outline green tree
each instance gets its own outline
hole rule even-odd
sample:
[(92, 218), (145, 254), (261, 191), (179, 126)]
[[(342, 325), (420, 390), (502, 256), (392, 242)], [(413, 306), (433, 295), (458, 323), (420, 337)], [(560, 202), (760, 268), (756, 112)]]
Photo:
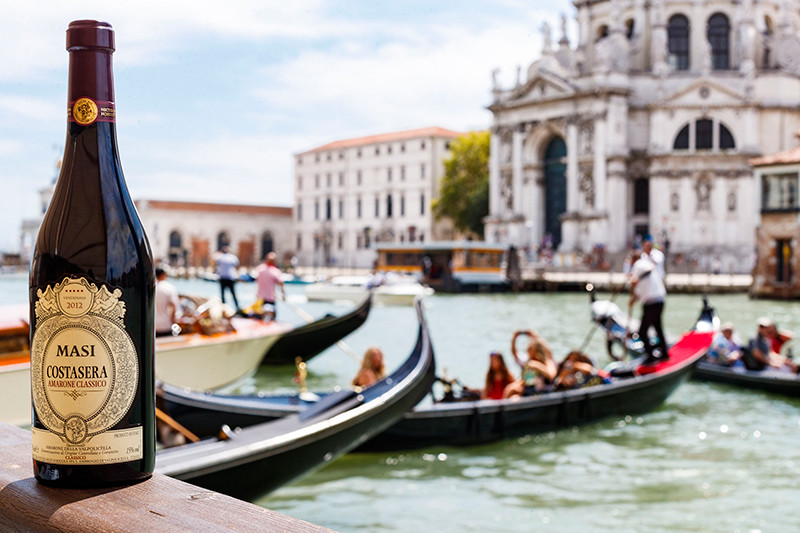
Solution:
[(444, 162), (445, 170), (440, 184), (439, 197), (433, 203), (433, 212), (437, 220), (448, 216), (459, 231), (471, 233), (479, 237), (483, 236), (483, 218), (489, 214), (489, 159), (490, 133), (486, 131), (468, 133), (454, 139), (450, 145), (451, 157)]

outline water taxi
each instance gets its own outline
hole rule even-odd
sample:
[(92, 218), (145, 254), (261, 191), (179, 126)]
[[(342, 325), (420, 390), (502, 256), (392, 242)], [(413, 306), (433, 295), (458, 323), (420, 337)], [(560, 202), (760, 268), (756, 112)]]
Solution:
[(508, 250), (507, 246), (477, 241), (440, 241), (442, 242), (380, 244), (376, 246), (377, 256), (377, 271), (390, 272), (415, 275), (423, 284), (442, 292), (496, 292), (509, 290), (511, 286), (506, 274), (508, 259)]

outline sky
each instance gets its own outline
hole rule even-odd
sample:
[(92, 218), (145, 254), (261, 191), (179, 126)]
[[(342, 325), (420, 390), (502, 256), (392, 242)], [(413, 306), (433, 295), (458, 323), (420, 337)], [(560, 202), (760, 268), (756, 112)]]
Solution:
[(0, 27), (0, 194), (0, 253), (18, 250), (21, 220), (38, 216), (40, 209), (39, 191), (55, 180), (66, 137), (67, 56), (64, 33), (71, 20), (94, 19), (108, 22), (114, 26), (116, 43), (114, 62), (118, 144), (127, 184), (133, 199), (161, 199), (289, 206), (293, 204), (293, 155), (336, 140), (430, 126), (466, 132), (491, 126), (490, 102), (493, 70), (499, 69), (498, 80), (504, 88), (514, 84), (518, 65), (525, 71), (541, 54), (543, 22), (559, 29), (561, 13), (573, 20), (574, 8), (569, 0), (287, 0), (167, 1), (139, 0), (135, 2), (33, 0), (4, 3)]

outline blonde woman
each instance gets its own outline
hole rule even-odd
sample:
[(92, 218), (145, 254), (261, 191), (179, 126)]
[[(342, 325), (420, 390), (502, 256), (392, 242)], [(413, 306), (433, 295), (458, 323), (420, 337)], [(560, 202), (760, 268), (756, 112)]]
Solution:
[[(515, 360), (522, 370), (521, 378), (508, 385), (504, 391), (503, 396), (505, 398), (530, 394), (541, 391), (553, 383), (558, 371), (557, 366), (552, 357), (552, 353), (546, 341), (532, 330), (519, 330), (514, 333), (511, 343), (511, 350)], [(519, 355), (516, 346), (519, 336), (526, 336), (530, 338), (526, 351), (528, 356), (527, 360), (523, 360)]]
[(364, 388), (372, 384), (381, 379), (385, 376), (385, 369), (383, 361), (383, 355), (380, 349), (375, 347), (368, 348), (363, 357), (361, 367), (352, 382), (352, 386)]

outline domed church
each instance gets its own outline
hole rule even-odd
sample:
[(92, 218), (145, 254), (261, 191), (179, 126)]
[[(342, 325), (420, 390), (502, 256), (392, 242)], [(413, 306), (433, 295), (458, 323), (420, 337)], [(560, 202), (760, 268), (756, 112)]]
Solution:
[[(501, 88), (494, 73), (490, 170), (490, 213), (486, 220), (486, 240), (534, 250), (544, 246), (556, 252), (588, 252), (599, 247), (618, 258), (645, 234), (650, 234), (671, 256), (697, 260), (699, 269), (714, 263), (726, 272), (748, 272), (754, 263), (755, 231), (762, 208), (762, 186), (755, 181), (750, 159), (796, 147), (800, 120), (800, 0), (575, 0), (578, 43), (569, 42), (566, 17), (562, 17), (557, 43), (550, 25), (544, 25), (542, 54), (525, 72), (519, 68), (515, 85)], [(785, 191), (789, 207), (798, 208), (797, 182)]]

